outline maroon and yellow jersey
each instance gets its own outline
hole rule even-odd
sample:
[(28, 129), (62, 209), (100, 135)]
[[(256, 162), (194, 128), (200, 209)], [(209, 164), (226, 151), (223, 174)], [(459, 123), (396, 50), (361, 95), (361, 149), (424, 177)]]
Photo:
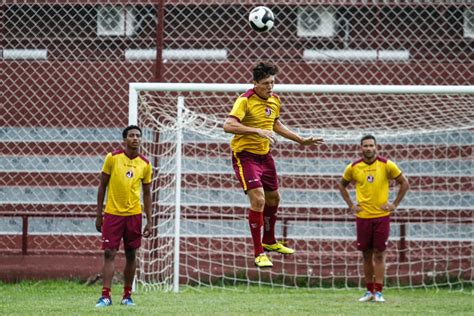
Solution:
[(151, 164), (144, 156), (140, 155), (132, 159), (127, 156), (123, 150), (117, 150), (106, 155), (102, 172), (110, 176), (107, 191), (106, 206), (104, 212), (110, 214), (122, 216), (127, 216), (141, 213), (141, 188), (142, 184), (149, 184), (152, 180), (152, 168)]
[(343, 175), (343, 179), (349, 182), (355, 181), (356, 187), (356, 198), (361, 210), (356, 216), (360, 218), (376, 218), (390, 215), (390, 212), (380, 209), (382, 205), (388, 202), (389, 194), (389, 180), (394, 179), (401, 175), (401, 172), (397, 165), (391, 160), (378, 156), (373, 163), (368, 164), (362, 159), (356, 161), (350, 164), (346, 167)]
[[(235, 102), (229, 116), (239, 120), (240, 123), (246, 126), (273, 131), (274, 121), (280, 117), (280, 108), (281, 104), (278, 95), (273, 95), (266, 100), (259, 97), (252, 88), (245, 93), (238, 97)], [(233, 136), (230, 144), (233, 151), (236, 152), (246, 151), (251, 153), (263, 155), (268, 153), (270, 149), (270, 141), (255, 134), (249, 135), (236, 135)]]

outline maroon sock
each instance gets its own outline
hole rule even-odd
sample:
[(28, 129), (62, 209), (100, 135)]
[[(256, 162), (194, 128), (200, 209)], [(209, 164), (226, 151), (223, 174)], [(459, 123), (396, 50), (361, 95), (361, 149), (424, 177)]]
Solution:
[(132, 288), (133, 287), (125, 286), (124, 285), (123, 298), (123, 299), (128, 298), (131, 296)]
[(372, 282), (368, 283), (366, 283), (367, 292), (368, 291), (372, 293), (374, 293), (374, 283)]
[(275, 224), (277, 219), (276, 212), (277, 214), (278, 205), (274, 206), (271, 206), (265, 205), (264, 210), (263, 216), (264, 224), (264, 229), (262, 242), (266, 244), (274, 244), (276, 243), (275, 232)]
[(250, 209), (249, 211), (248, 218), (249, 225), (254, 245), (254, 252), (256, 257), (262, 253), (264, 252), (263, 246), (261, 244), (261, 228), (263, 225), (263, 214), (260, 212), (256, 212)]
[(374, 291), (377, 292), (382, 292), (383, 288), (383, 284), (379, 283), (374, 283)]
[(109, 298), (110, 298), (110, 294), (111, 290), (110, 288), (103, 287), (102, 292), (102, 297)]

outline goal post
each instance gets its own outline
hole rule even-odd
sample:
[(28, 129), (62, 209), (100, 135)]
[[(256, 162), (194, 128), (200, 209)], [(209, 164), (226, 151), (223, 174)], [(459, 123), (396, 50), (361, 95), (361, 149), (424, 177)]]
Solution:
[(297, 250), (294, 256), (287, 257), (271, 254), (274, 267), (271, 271), (259, 271), (253, 265), (251, 237), (246, 220), (248, 201), (233, 173), (229, 143), (232, 135), (225, 134), (222, 127), (236, 97), (253, 86), (248, 84), (131, 83), (129, 93), (129, 123), (141, 126), (143, 133), (143, 150), (154, 166), (153, 193), (153, 237), (146, 239), (140, 252), (137, 281), (145, 289), (179, 290), (180, 285), (223, 287), (254, 284), (278, 287), (333, 288), (361, 287), (363, 283), (363, 270), (360, 253), (356, 250), (354, 217), (348, 211), (337, 190), (337, 185), (346, 164), (358, 158), (358, 144), (362, 135), (369, 133), (376, 135), (380, 154), (394, 160), (408, 177), (411, 189), (399, 209), (393, 214), (386, 262), (387, 266), (386, 283), (388, 287), (462, 286), (473, 279), (471, 261), (474, 242), (472, 231), (474, 208), (472, 153), (474, 133), (474, 86), (296, 85), (276, 84), (274, 90), (282, 99), (281, 119), (292, 129), (304, 135), (323, 136), (325, 145), (303, 147), (281, 138), (272, 149), (279, 176), (281, 199), (276, 230), (278, 238), (286, 241)]

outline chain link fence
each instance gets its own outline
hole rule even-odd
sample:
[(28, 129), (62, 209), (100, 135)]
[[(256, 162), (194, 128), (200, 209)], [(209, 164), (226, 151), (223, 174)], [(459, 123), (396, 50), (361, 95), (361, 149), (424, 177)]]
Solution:
[[(19, 1), (6, 0), (1, 3), (2, 26), (1, 37), (2, 97), (0, 112), (0, 129), (1, 141), (0, 166), (0, 247), (8, 252), (63, 252), (96, 253), (100, 251), (100, 238), (94, 227), (96, 189), (103, 158), (107, 152), (120, 146), (121, 130), (128, 122), (128, 83), (156, 81), (171, 82), (250, 83), (250, 68), (258, 61), (271, 60), (280, 66), (279, 83), (334, 84), (474, 85), (474, 6), (471, 1), (304, 1), (267, 1), (266, 5), (275, 13), (276, 22), (270, 33), (253, 32), (247, 21), (247, 14), (255, 4), (251, 1), (208, 0), (144, 1), (139, 0)], [(30, 239), (25, 243), (25, 218)]]

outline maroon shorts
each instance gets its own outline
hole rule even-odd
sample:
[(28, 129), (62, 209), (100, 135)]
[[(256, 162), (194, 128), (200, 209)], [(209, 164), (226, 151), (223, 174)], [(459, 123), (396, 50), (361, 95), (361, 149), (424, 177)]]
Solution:
[(385, 217), (373, 218), (369, 219), (361, 218), (356, 217), (357, 241), (357, 249), (362, 251), (370, 249), (376, 249), (383, 252), (386, 248), (389, 236), (390, 230), (390, 216), (383, 216)]
[(121, 239), (123, 238), (125, 249), (136, 249), (140, 247), (142, 235), (141, 231), (142, 225), (142, 215), (140, 214), (128, 216), (119, 216), (106, 213), (103, 218), (102, 233), (102, 238), (103, 242), (102, 249), (111, 249), (118, 250), (119, 248)]
[(270, 153), (263, 155), (254, 154), (246, 151), (244, 151), (237, 153), (233, 152), (232, 162), (235, 174), (240, 182), (245, 193), (249, 190), (261, 187), (266, 191), (274, 191), (278, 189), (278, 180), (274, 161)]

